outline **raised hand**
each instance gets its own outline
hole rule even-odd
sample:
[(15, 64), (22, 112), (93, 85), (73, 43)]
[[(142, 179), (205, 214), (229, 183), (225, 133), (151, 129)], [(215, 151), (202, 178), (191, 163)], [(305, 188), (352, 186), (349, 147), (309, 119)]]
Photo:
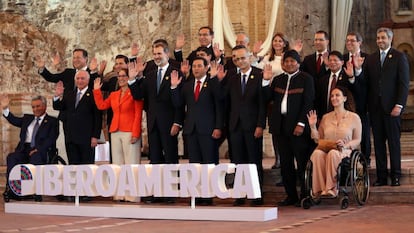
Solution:
[(220, 58), (220, 57), (222, 53), (222, 52), (219, 47), (219, 43), (214, 43), (213, 46), (213, 51), (216, 58), (216, 59)]
[(61, 63), (61, 59), (59, 54), (57, 51), (56, 53), (53, 57), (52, 60), (52, 64), (55, 68), (56, 67)]
[(176, 87), (181, 83), (182, 77), (179, 77), (179, 75), (178, 71), (174, 70), (171, 73), (171, 87), (174, 88)]
[(308, 122), (311, 128), (316, 128), (317, 119), (317, 115), (316, 110), (313, 110), (309, 111), (308, 115), (307, 113)]
[(181, 69), (180, 69), (182, 73), (186, 76), (189, 74), (190, 68), (191, 67), (188, 60), (184, 60), (181, 64)]
[(92, 58), (90, 62), (89, 69), (93, 71), (98, 71), (98, 62), (96, 58), (94, 58), (96, 57)]
[(256, 55), (261, 52), (263, 50), (262, 45), (263, 45), (263, 41), (260, 40), (255, 43), (254, 44), (253, 49), (252, 51), (254, 56), (258, 56)]
[(292, 49), (298, 52), (299, 53), (302, 51), (303, 47), (303, 41), (300, 39), (296, 39), (298, 40), (295, 40), (292, 46)]
[(10, 101), (8, 95), (9, 94), (0, 94), (0, 102), (2, 109), (4, 109), (8, 108)]
[(101, 77), (100, 79), (99, 77), (95, 79), (94, 82), (94, 90), (99, 90), (100, 89), (102, 85), (101, 81)]
[(222, 81), (226, 75), (227, 74), (227, 70), (225, 70), (223, 65), (219, 64), (217, 71), (217, 77), (219, 81)]
[(263, 79), (266, 80), (271, 80), (273, 76), (272, 69), (272, 68), (271, 64), (265, 64), (263, 71)]
[(346, 64), (346, 67), (344, 69), (345, 72), (348, 77), (353, 77), (354, 75), (354, 68), (353, 64), (351, 60), (348, 60)]
[(106, 60), (103, 60), (100, 62), (98, 74), (101, 76), (103, 76), (104, 72), (106, 68), (107, 62)]
[(55, 90), (55, 95), (56, 97), (60, 96), (59, 97), (63, 96), (64, 90), (64, 86), (62, 81), (60, 81), (56, 83)]
[(325, 65), (329, 64), (329, 52), (325, 51), (322, 55), (323, 62)]
[(365, 58), (360, 56), (360, 54), (355, 54), (353, 58), (354, 59), (354, 63), (355, 69), (359, 70), (360, 69), (361, 69), (365, 60)]
[(35, 62), (35, 66), (39, 69), (44, 68), (45, 66), (45, 62), (43, 58), (39, 55), (37, 55), (34, 60)]
[(131, 44), (131, 56), (138, 56), (139, 50), (139, 48), (138, 43), (135, 42)]
[(183, 33), (179, 33), (181, 34), (178, 34), (176, 38), (176, 42), (175, 49), (179, 50), (183, 48), (185, 44), (185, 35)]

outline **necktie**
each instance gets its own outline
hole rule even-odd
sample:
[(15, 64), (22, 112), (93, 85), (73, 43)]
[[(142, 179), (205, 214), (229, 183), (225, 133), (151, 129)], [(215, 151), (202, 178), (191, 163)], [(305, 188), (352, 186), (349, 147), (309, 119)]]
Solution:
[(332, 90), (336, 87), (337, 80), (336, 79), (336, 74), (333, 74), (332, 77), (331, 85), (329, 91), (328, 95), (327, 96), (327, 102), (328, 110), (327, 108), (328, 112), (329, 112), (333, 110), (333, 107), (331, 103), (330, 98)]
[(319, 52), (317, 61), (316, 66), (316, 70), (318, 74), (319, 74), (321, 67), (322, 54), (320, 53)]
[(157, 78), (157, 94), (158, 94), (160, 87), (162, 79), (162, 69), (161, 67), (158, 71)]
[(38, 117), (36, 117), (36, 122), (33, 128), (32, 136), (30, 145), (31, 145), (32, 148), (36, 147), (35, 146), (35, 137), (39, 128), (40, 124), (39, 123), (40, 118)]
[(354, 67), (355, 67), (355, 64), (354, 57), (355, 56), (351, 55), (351, 61)]
[(242, 81), (241, 86), (242, 90), (241, 88), (242, 92), (242, 95), (244, 95), (246, 84), (246, 76), (248, 75), (244, 74), (242, 76)]
[(75, 109), (77, 107), (81, 98), (81, 96), (82, 92), (80, 91), (78, 91), (76, 96)]
[(199, 80), (197, 80), (197, 83), (195, 88), (194, 97), (195, 101), (197, 101), (200, 93), (200, 89), (201, 81)]
[(291, 77), (289, 75), (288, 77), (285, 91), (281, 104), (281, 114), (286, 115), (287, 113), (287, 101), (289, 88), (290, 82)]
[(381, 64), (381, 66), (383, 66), (383, 62), (384, 64), (386, 54), (384, 50), (383, 52), (382, 50), (380, 58)]

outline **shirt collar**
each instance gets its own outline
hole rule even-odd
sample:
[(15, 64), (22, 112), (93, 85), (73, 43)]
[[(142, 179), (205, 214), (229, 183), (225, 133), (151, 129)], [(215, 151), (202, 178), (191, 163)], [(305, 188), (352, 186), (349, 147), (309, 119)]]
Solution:
[(244, 75), (249, 76), (252, 70), (251, 66), (248, 71), (244, 73), (240, 70), (241, 75)]
[(386, 52), (384, 53), (387, 54), (391, 48), (392, 47), (388, 47), (388, 48), (384, 50), (380, 50), (380, 55), (382, 52)]

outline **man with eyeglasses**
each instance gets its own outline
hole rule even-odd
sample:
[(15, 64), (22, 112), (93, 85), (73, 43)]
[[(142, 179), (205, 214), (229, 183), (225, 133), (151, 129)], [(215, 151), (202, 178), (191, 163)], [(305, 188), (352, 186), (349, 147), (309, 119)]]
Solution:
[[(361, 151), (366, 157), (368, 166), (370, 167), (371, 142), (370, 141), (370, 125), (367, 110), (367, 97), (368, 89), (366, 81), (362, 76), (356, 76), (355, 84), (350, 89), (353, 95), (356, 107), (356, 112), (359, 116), (361, 120), (362, 126)], [(360, 48), (363, 40), (361, 35), (357, 32), (349, 32), (346, 37), (346, 48), (348, 53), (344, 54), (344, 67), (346, 67), (348, 63), (355, 69), (355, 63), (360, 59), (363, 64), (363, 61), (369, 54), (362, 52)], [(356, 74), (355, 70), (354, 73)]]
[[(241, 44), (232, 49), (233, 60), (241, 72), (229, 78), (225, 88), (227, 97), (226, 104), (229, 111), (229, 120), (228, 124), (230, 137), (230, 145), (232, 149), (232, 155), (231, 162), (238, 164), (256, 164), (260, 183), (262, 188), (263, 180), (262, 153), (263, 133), (265, 126), (265, 107), (262, 94), (262, 78), (263, 80), (262, 70), (251, 66), (250, 61), (250, 54), (247, 48)], [(251, 205), (263, 205), (263, 198), (252, 200)], [(235, 201), (234, 205), (242, 205), (246, 202), (243, 197)]]
[[(207, 47), (211, 52), (212, 56), (212, 60), (214, 60), (222, 64), (223, 64), (224, 56), (217, 43), (213, 44), (214, 34), (214, 33), (213, 29), (208, 26), (204, 26), (199, 29), (198, 36), (200, 47)], [(183, 48), (185, 44), (185, 38), (183, 34), (181, 34), (177, 36), (176, 45), (174, 53), (174, 56), (177, 61), (181, 62), (185, 61), (183, 59), (182, 47)], [(196, 50), (193, 50), (188, 56), (186, 59), (191, 65), (196, 56)]]

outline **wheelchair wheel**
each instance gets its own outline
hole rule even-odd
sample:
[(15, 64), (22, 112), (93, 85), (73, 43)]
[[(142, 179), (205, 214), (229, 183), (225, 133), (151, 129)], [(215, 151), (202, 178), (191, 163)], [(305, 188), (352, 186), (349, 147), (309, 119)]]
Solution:
[(349, 204), (349, 201), (348, 196), (343, 196), (340, 200), (341, 209), (345, 209), (348, 208)]
[(310, 159), (307, 163), (305, 170), (305, 175), (304, 179), (305, 185), (305, 193), (306, 197), (312, 197), (312, 173), (313, 165), (311, 160)]
[(301, 205), (303, 209), (309, 209), (312, 205), (312, 201), (310, 197), (308, 197), (301, 200)]
[(369, 186), (370, 188), (369, 180), (369, 176), (367, 164), (366, 160), (362, 153), (356, 150), (354, 150), (351, 155), (351, 181), (353, 197), (356, 202), (360, 205), (364, 205), (367, 201), (369, 196)]

